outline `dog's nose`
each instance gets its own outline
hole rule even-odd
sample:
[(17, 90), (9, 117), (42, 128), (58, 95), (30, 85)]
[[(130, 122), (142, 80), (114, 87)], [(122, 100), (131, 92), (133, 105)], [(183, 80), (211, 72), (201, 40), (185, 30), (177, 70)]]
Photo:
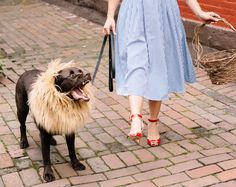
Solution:
[(83, 71), (79, 72), (73, 76), (78, 79), (79, 79), (83, 77), (83, 72), (81, 72)]
[(89, 74), (88, 72), (85, 76), (86, 79), (90, 81), (92, 80), (90, 72)]
[(79, 71), (78, 75), (81, 76), (83, 76), (83, 71)]

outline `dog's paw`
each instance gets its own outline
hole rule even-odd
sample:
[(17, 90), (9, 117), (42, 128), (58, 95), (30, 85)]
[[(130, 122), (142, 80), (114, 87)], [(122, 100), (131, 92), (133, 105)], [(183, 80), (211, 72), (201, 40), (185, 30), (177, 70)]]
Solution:
[(52, 167), (45, 167), (43, 177), (46, 182), (51, 182), (55, 180), (55, 177), (51, 168)]
[(57, 145), (57, 144), (56, 140), (52, 137), (50, 140), (50, 145)]
[(25, 149), (25, 148), (29, 147), (29, 144), (27, 139), (21, 139), (20, 142), (20, 147), (21, 149)]
[(75, 161), (71, 162), (72, 166), (72, 167), (74, 170), (78, 170), (81, 171), (86, 169), (86, 168), (82, 163), (77, 160), (78, 161)]

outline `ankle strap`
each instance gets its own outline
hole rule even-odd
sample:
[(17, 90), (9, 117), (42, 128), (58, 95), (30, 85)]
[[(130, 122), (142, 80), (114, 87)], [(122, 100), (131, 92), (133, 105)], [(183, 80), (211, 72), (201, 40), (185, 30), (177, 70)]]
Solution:
[(130, 116), (130, 120), (131, 119), (135, 117), (138, 117), (142, 119), (142, 115), (140, 114), (131, 114)]
[(149, 122), (158, 122), (159, 121), (158, 117), (157, 119), (148, 119)]

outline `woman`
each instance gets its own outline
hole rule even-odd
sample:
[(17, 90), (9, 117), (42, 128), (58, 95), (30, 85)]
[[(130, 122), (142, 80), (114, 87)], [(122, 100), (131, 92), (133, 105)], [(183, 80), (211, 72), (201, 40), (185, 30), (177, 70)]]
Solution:
[[(116, 35), (116, 90), (119, 95), (129, 96), (129, 100), (131, 112), (130, 119), (132, 119), (130, 133), (127, 135), (132, 139), (140, 139), (142, 136), (142, 130), (144, 127), (141, 114), (143, 101), (144, 98), (149, 100), (150, 117), (149, 118), (147, 143), (151, 146), (158, 146), (160, 143), (160, 135), (158, 129), (158, 116), (163, 98), (167, 99), (169, 93), (185, 93), (185, 82), (193, 83), (196, 81), (194, 69), (186, 40), (186, 36), (179, 10), (177, 0), (109, 0), (107, 18), (103, 31), (105, 35), (109, 34), (111, 29)], [(213, 12), (203, 12), (197, 0), (186, 0), (187, 4), (197, 17), (205, 21), (207, 20), (216, 21), (221, 17)], [(115, 12), (120, 3), (121, 3), (117, 25), (117, 31), (114, 18)]]

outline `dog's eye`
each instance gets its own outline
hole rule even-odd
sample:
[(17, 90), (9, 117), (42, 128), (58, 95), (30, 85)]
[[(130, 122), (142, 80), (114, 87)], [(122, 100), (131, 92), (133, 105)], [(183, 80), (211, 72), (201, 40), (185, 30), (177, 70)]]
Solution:
[(74, 70), (73, 72), (71, 69), (70, 74), (74, 74)]

